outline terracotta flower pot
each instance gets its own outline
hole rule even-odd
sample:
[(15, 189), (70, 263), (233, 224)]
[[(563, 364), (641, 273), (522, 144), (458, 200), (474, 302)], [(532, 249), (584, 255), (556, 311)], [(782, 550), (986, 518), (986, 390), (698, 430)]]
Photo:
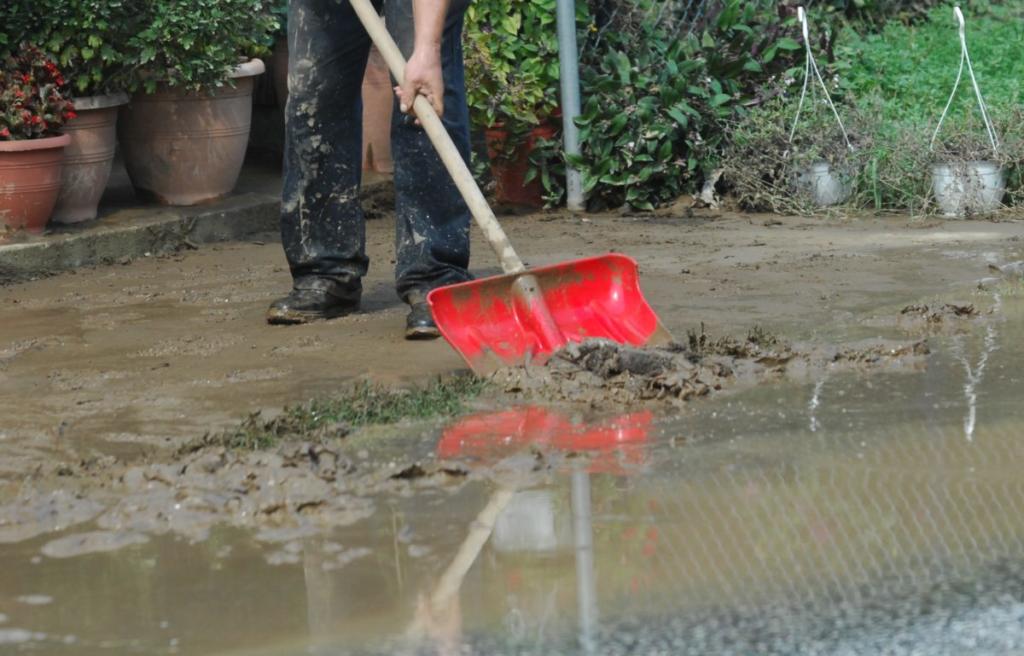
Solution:
[(61, 185), (61, 174), (65, 148), (72, 140), (67, 134), (54, 137), (26, 140), (0, 141), (0, 223), (11, 229), (23, 229), (32, 233), (42, 233), (49, 220), (58, 197)]
[(118, 132), (128, 174), (137, 192), (164, 204), (180, 206), (192, 205), (216, 199), (230, 193), (237, 182), (245, 156), (251, 126), (254, 77), (263, 73), (265, 68), (262, 60), (254, 59), (237, 67), (233, 73), (235, 87), (225, 86), (214, 91), (187, 92), (162, 86), (155, 94), (135, 94), (130, 105), (122, 109)]
[(543, 187), (539, 179), (532, 180), (528, 183), (524, 182), (529, 168), (529, 158), (538, 138), (550, 139), (554, 137), (556, 131), (554, 127), (549, 125), (541, 125), (531, 131), (525, 142), (516, 148), (511, 158), (506, 156), (506, 146), (509, 136), (508, 132), (499, 126), (486, 130), (485, 133), (490, 161), (490, 168), (496, 184), (495, 196), (499, 204), (513, 205), (538, 208), (543, 206)]
[(391, 127), (394, 99), (394, 94), (389, 71), (385, 62), (377, 49), (372, 48), (362, 84), (363, 116), (363, 168), (373, 170), (379, 173), (392, 173), (394, 168), (391, 152)]
[(105, 190), (111, 172), (115, 151), (118, 108), (128, 103), (127, 94), (119, 93), (110, 95), (75, 98), (75, 110), (78, 116), (64, 126), (64, 132), (72, 139), (65, 151), (61, 190), (51, 220), (55, 223), (68, 224), (95, 219), (97, 215), (99, 202)]

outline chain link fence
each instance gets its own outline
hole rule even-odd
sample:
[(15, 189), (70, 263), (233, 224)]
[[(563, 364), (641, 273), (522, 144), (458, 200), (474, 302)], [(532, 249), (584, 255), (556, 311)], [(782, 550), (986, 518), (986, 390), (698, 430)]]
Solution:
[(716, 0), (663, 0), (652, 2), (645, 0), (589, 0), (594, 21), (591, 33), (580, 45), (582, 59), (601, 50), (600, 46), (609, 32), (638, 32), (641, 25), (655, 29), (671, 38), (681, 38), (700, 29), (711, 15), (720, 10), (721, 3)]

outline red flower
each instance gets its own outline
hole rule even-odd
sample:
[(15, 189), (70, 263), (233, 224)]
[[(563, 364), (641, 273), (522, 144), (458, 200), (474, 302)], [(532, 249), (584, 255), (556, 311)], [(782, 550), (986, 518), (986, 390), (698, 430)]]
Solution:
[(56, 63), (46, 59), (45, 55), (36, 48), (29, 46), (22, 48), (20, 53), (3, 57), (0, 73), (0, 116), (8, 116), (7, 121), (0, 121), (0, 139), (23, 138), (31, 139), (45, 136), (52, 130), (56, 130), (67, 121), (77, 118), (74, 106), (61, 90), (66, 82)]

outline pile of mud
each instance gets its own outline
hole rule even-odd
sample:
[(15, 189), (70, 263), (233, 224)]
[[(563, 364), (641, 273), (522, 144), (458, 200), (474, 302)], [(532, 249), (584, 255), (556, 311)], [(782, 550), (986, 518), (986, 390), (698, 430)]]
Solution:
[(746, 340), (727, 339), (712, 341), (702, 335), (690, 335), (689, 345), (675, 344), (660, 348), (635, 348), (604, 340), (593, 340), (571, 345), (556, 354), (544, 367), (506, 368), (496, 373), (493, 379), (503, 392), (517, 399), (586, 403), (594, 407), (661, 402), (675, 405), (728, 388), (787, 377), (799, 379), (827, 372), (888, 368), (919, 368), (930, 350), (926, 341), (901, 342), (874, 340), (841, 346), (793, 345), (753, 332)]

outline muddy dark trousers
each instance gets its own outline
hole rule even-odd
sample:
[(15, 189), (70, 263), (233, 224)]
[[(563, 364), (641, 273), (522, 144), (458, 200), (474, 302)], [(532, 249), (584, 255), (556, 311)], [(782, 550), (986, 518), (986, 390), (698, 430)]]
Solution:
[[(286, 111), (286, 146), (281, 228), (284, 248), (297, 289), (323, 289), (340, 298), (358, 299), (369, 262), (365, 252), (365, 221), (358, 197), (362, 160), (362, 106), (360, 94), (371, 42), (347, 0), (291, 0), (289, 11), (289, 98)], [(470, 213), (425, 133), (397, 109), (397, 99), (391, 130), (396, 200), (396, 287), (403, 300), (415, 302), (433, 288), (468, 280)], [(462, 20), (469, 0), (452, 0), (441, 51), (445, 92), (444, 123), (464, 157), (469, 158), (469, 133), (461, 42)], [(389, 28), (407, 58), (411, 54), (414, 36), (411, 0), (373, 0), (378, 9), (383, 9)]]

